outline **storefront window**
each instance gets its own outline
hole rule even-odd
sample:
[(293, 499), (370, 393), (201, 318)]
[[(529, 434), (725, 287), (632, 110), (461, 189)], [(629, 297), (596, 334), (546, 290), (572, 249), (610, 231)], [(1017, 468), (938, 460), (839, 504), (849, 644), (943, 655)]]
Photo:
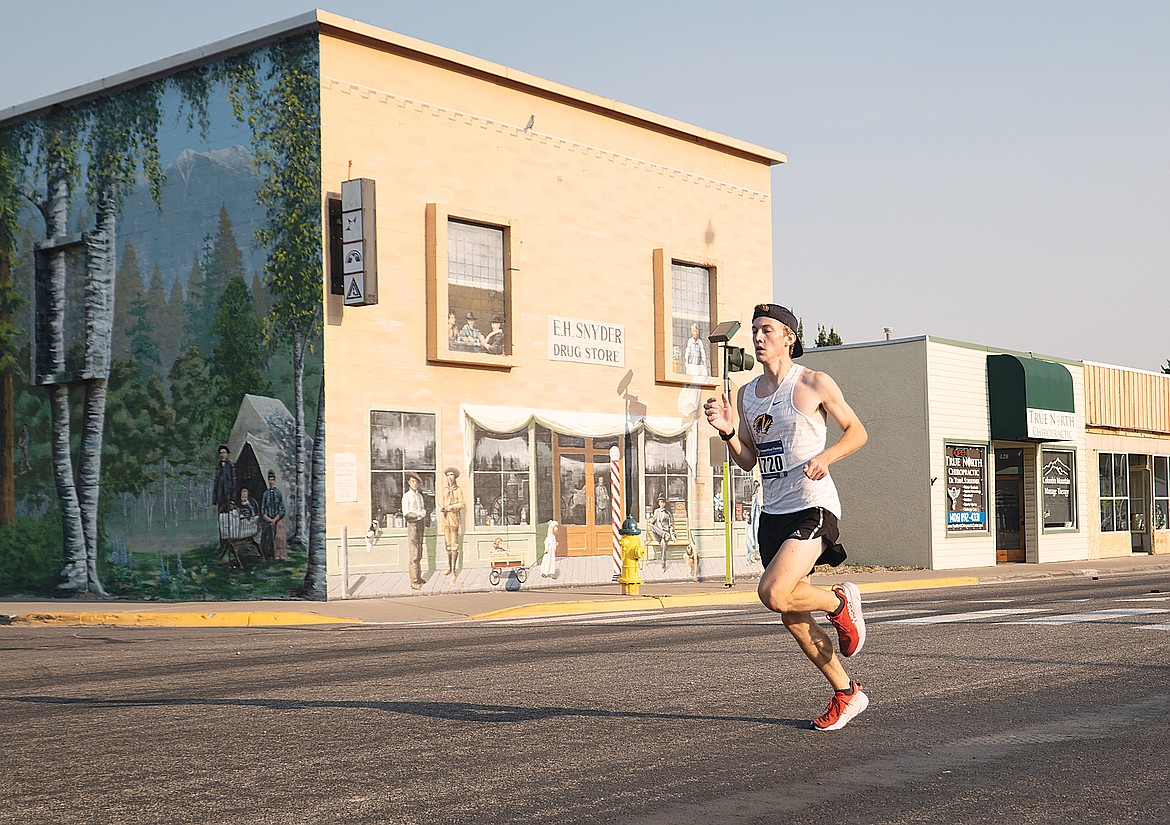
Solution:
[(371, 519), (376, 520), (384, 527), (405, 527), (401, 504), (409, 475), (418, 475), (427, 513), (426, 524), (432, 527), (435, 501), (436, 454), (435, 437), (435, 415), (431, 414), (384, 411), (371, 411), (370, 461)]
[(479, 526), (529, 525), (529, 479), (530, 461), (527, 429), (511, 433), (495, 433), (476, 427), (473, 466), (473, 485), (475, 500), (473, 507), (474, 525)]
[(947, 504), (946, 528), (949, 533), (984, 531), (988, 529), (987, 512), (987, 449), (986, 445), (946, 444), (944, 450), (945, 472), (945, 492)]
[(1075, 457), (1074, 451), (1058, 450), (1041, 450), (1042, 468), (1042, 503), (1044, 519), (1044, 527), (1049, 529), (1072, 528), (1076, 527)]
[(538, 424), (535, 428), (536, 454), (535, 474), (537, 518), (538, 523), (546, 523), (554, 518), (554, 456), (552, 431)]
[[(734, 509), (733, 522), (750, 522), (751, 502), (755, 487), (755, 479), (753, 473), (741, 469), (738, 465), (731, 463), (733, 492), (732, 498)], [(722, 464), (713, 472), (713, 516), (715, 522), (722, 523), (724, 519), (723, 484)]]
[(1153, 456), (1154, 504), (1153, 526), (1155, 530), (1163, 530), (1170, 529), (1170, 486), (1170, 456)]
[(684, 506), (688, 500), (688, 476), (685, 452), (685, 434), (674, 437), (667, 437), (646, 433), (645, 440), (645, 498), (647, 510), (657, 507), (658, 498), (662, 497), (666, 499), (669, 506), (673, 508), (677, 502)]
[(1128, 458), (1127, 454), (1099, 453), (1100, 524), (1102, 532), (1125, 532), (1129, 530), (1129, 519)]

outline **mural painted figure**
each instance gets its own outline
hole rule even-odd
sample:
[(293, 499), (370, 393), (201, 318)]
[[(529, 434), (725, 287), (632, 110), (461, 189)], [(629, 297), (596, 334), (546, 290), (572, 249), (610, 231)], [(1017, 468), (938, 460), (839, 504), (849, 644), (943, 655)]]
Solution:
[(454, 467), (448, 467), (445, 471), (447, 485), (444, 491), (442, 509), (445, 543), (449, 567), (446, 574), (454, 580), (457, 576), (458, 561), (464, 511), (466, 507), (463, 493), (458, 485), (459, 469)]
[[(236, 496), (236, 469), (234, 464), (229, 458), (229, 451), (227, 445), (220, 444), (217, 451), (219, 458), (212, 486), (212, 503), (214, 511), (219, 514), (228, 513), (234, 505)], [(224, 557), (228, 548), (228, 543), (222, 534), (223, 528), (219, 525), (221, 535), (219, 543), (218, 554), (220, 558)]]
[(556, 559), (557, 542), (556, 535), (556, 531), (559, 525), (557, 521), (553, 520), (548, 523), (548, 532), (544, 544), (544, 555), (541, 562), (541, 572), (542, 578), (557, 578)]
[(276, 474), (271, 469), (267, 475), (267, 487), (261, 499), (260, 513), (262, 521), (261, 544), (262, 554), (267, 558), (277, 560), (290, 560), (287, 550), (287, 544), (284, 520), (286, 513), (282, 493), (276, 486)]
[(226, 445), (221, 444), (218, 448), (219, 461), (216, 470), (213, 483), (213, 505), (218, 513), (225, 513), (230, 510), (236, 499), (236, 466), (229, 458), (229, 451)]
[(250, 497), (250, 491), (245, 487), (240, 489), (239, 499), (239, 503), (237, 507), (241, 519), (252, 519), (256, 517), (257, 513), (255, 503)]
[(426, 517), (425, 502), (420, 491), (421, 478), (412, 472), (408, 477), (409, 488), (402, 497), (401, 508), (407, 525), (410, 584), (413, 589), (418, 590), (426, 583), (421, 574), (421, 565), (423, 550), (424, 529)]
[(649, 528), (653, 540), (662, 547), (676, 539), (673, 517), (668, 508), (665, 497), (661, 496), (657, 500), (658, 507), (652, 512)]
[(466, 322), (459, 333), (459, 341), (466, 344), (473, 344), (482, 347), (484, 339), (482, 333), (477, 326), (477, 317), (471, 312), (466, 313)]
[(503, 321), (499, 315), (493, 315), (490, 322), (491, 326), (491, 330), (484, 338), (483, 344), (485, 351), (491, 354), (503, 354), (504, 350), (504, 334), (502, 328)]
[(745, 533), (746, 556), (748, 562), (758, 562), (760, 558), (758, 535), (761, 506), (761, 484), (757, 478), (754, 482), (754, 491), (751, 501)]
[(707, 349), (700, 337), (698, 325), (691, 324), (691, 336), (688, 340), (684, 355), (685, 371), (687, 375), (709, 375), (710, 371), (707, 359)]

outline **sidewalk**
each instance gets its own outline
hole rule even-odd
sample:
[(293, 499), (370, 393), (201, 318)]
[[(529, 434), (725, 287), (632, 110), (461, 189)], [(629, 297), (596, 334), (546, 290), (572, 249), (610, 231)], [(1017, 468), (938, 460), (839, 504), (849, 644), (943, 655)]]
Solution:
[[(121, 626), (246, 627), (376, 623), (433, 622), (668, 608), (701, 605), (756, 604), (756, 578), (741, 578), (730, 588), (720, 578), (694, 582), (656, 582), (643, 585), (640, 597), (622, 596), (618, 583), (557, 589), (479, 592), (323, 602), (289, 601), (187, 602), (153, 602), (105, 600), (0, 598), (0, 626)], [(1002, 564), (998, 566), (941, 571), (919, 570), (850, 569), (816, 574), (811, 581), (820, 587), (844, 580), (855, 582), (863, 593), (978, 585), (1066, 576), (1102, 577), (1141, 572), (1166, 572), (1170, 591), (1170, 556), (1136, 555), (1118, 558), (1043, 564)]]

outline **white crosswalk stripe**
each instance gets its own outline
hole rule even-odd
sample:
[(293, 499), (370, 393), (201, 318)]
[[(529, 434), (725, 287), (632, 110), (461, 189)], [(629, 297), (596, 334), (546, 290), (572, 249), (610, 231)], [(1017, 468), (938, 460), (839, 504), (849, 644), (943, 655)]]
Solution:
[(630, 617), (620, 617), (599, 619), (595, 618), (590, 618), (577, 623), (585, 625), (596, 625), (615, 624), (636, 619), (640, 620), (658, 619), (664, 621), (685, 621), (693, 618), (745, 612), (739, 609), (724, 609), (720, 610), (689, 611), (677, 613)]
[[(869, 623), (879, 625), (925, 626), (967, 622), (978, 622), (1011, 625), (1038, 625), (1059, 626), (1090, 622), (1103, 622), (1170, 613), (1170, 606), (1152, 604), (1170, 602), (1170, 595), (1118, 598), (1115, 603), (1129, 603), (1134, 605), (1056, 614), (1057, 607), (1000, 607), (939, 614), (939, 608), (947, 602), (931, 601), (918, 602), (915, 606), (895, 607), (896, 600), (875, 599), (866, 601), (864, 616)], [(363, 623), (421, 627), (468, 624), (503, 629), (510, 627), (639, 625), (646, 624), (675, 625), (690, 622), (702, 625), (740, 624), (746, 626), (774, 626), (784, 623), (780, 617), (757, 604), (734, 607), (696, 610), (679, 608), (573, 613), (481, 620), (464, 619), (409, 622)], [(1142, 625), (1131, 622), (1114, 622), (1135, 629), (1170, 630), (1170, 622)], [(949, 605), (1011, 604), (1012, 599), (972, 599)], [(1087, 599), (1067, 599), (1060, 603), (1066, 609)], [(817, 623), (828, 626), (827, 616), (816, 614)], [(893, 603), (888, 607), (871, 607), (882, 602)], [(1148, 602), (1151, 606), (1137, 606)]]
[(948, 614), (892, 620), (887, 624), (897, 624), (918, 625), (951, 623), (969, 621), (977, 621), (983, 619), (992, 619), (1028, 613), (1048, 612), (1047, 608), (1004, 608)]
[(638, 619), (643, 620), (656, 618), (658, 611), (648, 610), (639, 610), (637, 611), (622, 611), (588, 614), (574, 613), (510, 619), (506, 618), (485, 621), (480, 625), (486, 627), (515, 626), (540, 624), (573, 623), (592, 618), (609, 617), (621, 617), (627, 620)]
[(1095, 611), (1032, 618), (1009, 622), (1006, 624), (1042, 624), (1051, 625), (1070, 624), (1086, 622), (1105, 621), (1111, 619), (1146, 615), (1170, 612), (1170, 608), (1125, 608), (1123, 609), (1107, 609)]
[[(920, 614), (924, 612), (930, 613), (934, 611), (923, 611), (919, 609), (908, 609), (886, 608), (888, 609), (874, 610), (865, 609), (863, 614), (866, 621), (869, 622), (875, 619), (893, 616), (901, 616), (909, 614)], [(783, 624), (783, 619), (772, 619), (753, 623), (760, 626), (767, 625)], [(818, 624), (826, 626), (830, 624), (827, 618), (824, 614), (817, 614), (814, 617)]]

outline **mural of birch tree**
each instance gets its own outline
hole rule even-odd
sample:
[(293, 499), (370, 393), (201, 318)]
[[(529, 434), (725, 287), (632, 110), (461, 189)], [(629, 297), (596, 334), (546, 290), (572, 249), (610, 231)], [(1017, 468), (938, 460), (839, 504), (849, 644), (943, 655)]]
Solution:
[[(117, 239), (116, 219), (120, 205), (140, 170), (157, 205), (164, 176), (159, 161), (158, 132), (162, 116), (161, 97), (167, 81), (160, 80), (68, 107), (28, 122), (29, 144), (35, 148), (33, 169), (22, 171), (41, 185), (28, 187), (22, 193), (44, 220), (44, 240), (38, 244), (35, 380), (47, 393), (51, 415), (51, 450), (54, 481), (62, 523), (64, 564), (60, 589), (106, 595), (98, 573), (98, 523), (102, 449), (112, 342)], [(66, 334), (67, 255), (78, 248), (85, 250), (83, 364), (68, 364)], [(67, 233), (73, 196), (81, 183), (83, 160), (88, 203), (94, 210), (94, 228), (77, 238)], [(207, 75), (193, 71), (181, 83), (195, 111), (206, 109)], [(72, 451), (71, 392), (74, 387), (83, 398), (76, 476)], [(13, 180), (20, 174), (14, 169), (8, 172)]]
[(22, 305), (23, 298), (13, 285), (12, 274), (17, 249), (18, 231), (16, 211), (20, 193), (16, 183), (16, 172), (20, 164), (21, 148), (18, 130), (0, 130), (0, 525), (11, 523), (15, 514), (15, 463), (14, 396), (13, 377), (17, 369), (17, 330), (12, 320), (12, 313)]
[(265, 210), (267, 225), (256, 233), (258, 240), (270, 249), (265, 268), (265, 283), (274, 297), (267, 320), (270, 339), (287, 341), (292, 348), (297, 459), (295, 515), (297, 541), (304, 545), (308, 534), (307, 444), (303, 387), (306, 347), (320, 333), (323, 292), (321, 223), (319, 85), (316, 39), (304, 37), (280, 42), (271, 48), (269, 74), (272, 84), (256, 114), (256, 160), (265, 173), (257, 196)]

